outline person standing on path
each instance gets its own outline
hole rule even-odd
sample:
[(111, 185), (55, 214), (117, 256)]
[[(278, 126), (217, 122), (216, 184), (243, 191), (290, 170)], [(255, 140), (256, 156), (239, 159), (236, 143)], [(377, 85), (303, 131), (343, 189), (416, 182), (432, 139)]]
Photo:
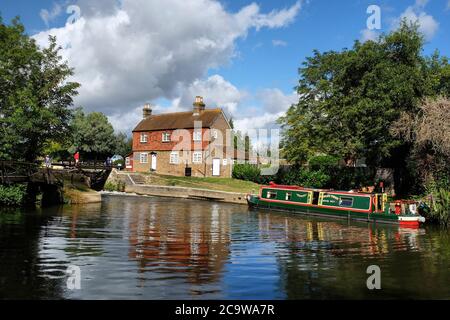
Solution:
[(74, 155), (75, 162), (76, 166), (78, 165), (80, 156), (79, 152), (77, 151)]

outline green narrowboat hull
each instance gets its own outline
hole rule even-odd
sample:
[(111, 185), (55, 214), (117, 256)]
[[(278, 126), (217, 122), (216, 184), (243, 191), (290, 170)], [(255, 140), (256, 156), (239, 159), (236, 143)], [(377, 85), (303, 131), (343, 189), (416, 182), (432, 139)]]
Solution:
[(273, 210), (279, 210), (292, 212), (309, 215), (333, 217), (333, 218), (350, 219), (362, 221), (395, 224), (403, 224), (400, 219), (407, 219), (409, 216), (400, 216), (393, 214), (376, 213), (372, 212), (360, 212), (349, 210), (336, 210), (332, 208), (325, 208), (318, 206), (313, 207), (309, 206), (302, 206), (301, 204), (297, 204), (277, 202), (270, 202), (253, 195), (249, 195), (247, 198), (248, 205), (252, 208), (257, 208)]

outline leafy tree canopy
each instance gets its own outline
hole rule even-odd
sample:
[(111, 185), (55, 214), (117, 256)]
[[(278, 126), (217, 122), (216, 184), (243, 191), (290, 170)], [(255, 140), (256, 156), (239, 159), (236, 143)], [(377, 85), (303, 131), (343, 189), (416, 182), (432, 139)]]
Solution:
[(50, 44), (48, 48), (41, 49), (25, 32), (24, 27), (17, 18), (12, 21), (11, 25), (4, 24), (0, 17), (0, 158), (7, 159), (33, 161), (40, 155), (48, 140), (58, 141), (66, 136), (69, 129), (69, 123), (72, 115), (71, 106), (79, 84), (67, 81), (74, 72), (61, 57), (54, 37), (50, 37)]
[(352, 49), (345, 49), (340, 52), (333, 51), (322, 53), (315, 51), (312, 57), (307, 58), (299, 72), (300, 78), (297, 90), (300, 97), (299, 102), (288, 110), (285, 116), (278, 119), (284, 130), (283, 148), (284, 156), (292, 162), (303, 163), (315, 154), (327, 154), (344, 159), (349, 163), (365, 156), (369, 164), (376, 165), (393, 154), (393, 150), (405, 144), (403, 139), (392, 136), (389, 129), (392, 123), (397, 120), (402, 112), (417, 113), (421, 101), (425, 96), (449, 95), (449, 66), (447, 58), (441, 58), (437, 52), (430, 58), (422, 57), (422, 51), (424, 40), (416, 24), (409, 24), (403, 21), (399, 29), (381, 37), (376, 41), (368, 41), (364, 43), (356, 41)]
[(93, 112), (86, 115), (80, 107), (75, 112), (74, 118), (71, 124), (72, 134), (72, 145), (70, 149), (71, 153), (79, 152), (84, 159), (103, 159), (109, 156), (112, 156), (116, 149), (116, 143), (117, 139), (114, 133), (114, 130), (107, 117), (103, 113), (97, 112)]

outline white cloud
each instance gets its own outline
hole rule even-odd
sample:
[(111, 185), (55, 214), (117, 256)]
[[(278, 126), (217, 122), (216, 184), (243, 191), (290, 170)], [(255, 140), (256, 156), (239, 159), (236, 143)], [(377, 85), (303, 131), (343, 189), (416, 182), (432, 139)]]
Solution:
[[(154, 114), (166, 112), (175, 112), (191, 110), (194, 97), (197, 95), (203, 96), (207, 108), (214, 108), (219, 107), (224, 109), (228, 116), (233, 118), (236, 129), (245, 132), (249, 129), (253, 129), (266, 128), (266, 129), (277, 128), (276, 120), (283, 115), (290, 106), (298, 101), (298, 96), (295, 92), (287, 95), (277, 88), (264, 89), (254, 94), (240, 90), (231, 83), (227, 81), (220, 75), (213, 75), (204, 80), (196, 80), (189, 87), (185, 88), (180, 96), (173, 99), (168, 107), (163, 107), (159, 105), (154, 105), (152, 109)], [(142, 118), (142, 106), (139, 106), (128, 112), (118, 112), (108, 117), (116, 130), (129, 133)], [(249, 105), (249, 101), (253, 101)]]
[(265, 89), (258, 93), (257, 97), (262, 103), (264, 110), (272, 114), (276, 114), (280, 112), (285, 112), (290, 106), (298, 101), (298, 94), (295, 92), (289, 95), (285, 95), (280, 89), (274, 88), (269, 89)]
[(380, 34), (375, 30), (364, 29), (360, 32), (361, 34), (361, 38), (360, 38), (362, 42), (371, 41), (376, 41), (378, 38)]
[[(182, 90), (192, 90), (189, 94), (202, 87), (198, 79), (202, 79), (209, 69), (228, 63), (235, 56), (235, 43), (237, 39), (245, 37), (250, 29), (273, 28), (283, 27), (291, 23), (301, 8), (301, 3), (297, 2), (289, 8), (273, 11), (267, 14), (261, 13), (258, 5), (254, 3), (244, 7), (236, 13), (229, 13), (218, 1), (208, 0), (165, 0), (124, 0), (120, 1), (80, 0), (76, 3), (81, 9), (81, 18), (73, 24), (67, 24), (63, 27), (51, 29), (33, 36), (40, 45), (46, 46), (49, 35), (56, 35), (58, 43), (63, 47), (62, 55), (76, 71), (73, 80), (81, 83), (80, 93), (75, 102), (89, 110), (102, 111), (109, 115), (120, 114), (133, 110), (145, 102), (163, 97), (170, 100), (177, 98), (184, 104), (188, 99)], [(210, 77), (203, 84), (206, 88), (213, 89), (217, 86), (225, 85), (219, 77)], [(236, 98), (224, 106), (232, 112)], [(226, 92), (232, 95), (236, 95), (229, 86)], [(225, 104), (220, 99), (214, 98), (217, 103)], [(204, 94), (206, 98), (215, 94)]]
[(285, 114), (281, 112), (273, 114), (267, 112), (261, 115), (256, 115), (252, 117), (247, 117), (239, 119), (235, 119), (234, 122), (235, 129), (240, 131), (244, 133), (251, 129), (262, 129), (260, 128), (268, 129), (276, 127), (276, 120)]
[(50, 9), (50, 11), (46, 9), (41, 9), (40, 12), (40, 16), (42, 20), (43, 20), (47, 27), (49, 26), (49, 23), (59, 16), (62, 12), (62, 6), (58, 3), (54, 3), (52, 9)]
[(446, 10), (450, 10), (450, 0), (448, 0)]
[(287, 46), (287, 42), (286, 42), (282, 40), (275, 40), (277, 39), (273, 40), (272, 41), (273, 46), (277, 47), (278, 46)]
[(198, 95), (203, 96), (206, 105), (211, 108), (219, 107), (224, 109), (229, 115), (235, 116), (237, 112), (237, 106), (246, 95), (246, 93), (240, 91), (232, 84), (219, 75), (214, 75), (205, 80), (196, 80), (187, 88), (183, 92), (181, 96), (178, 100), (178, 104), (179, 108), (186, 108), (191, 109), (194, 97)]
[(408, 22), (419, 22), (419, 31), (424, 34), (424, 35), (427, 40), (431, 40), (439, 28), (439, 23), (431, 15), (427, 14), (424, 10), (429, 0), (416, 0), (415, 4), (409, 7), (401, 14), (399, 18), (394, 20), (394, 27), (397, 27), (404, 18)]

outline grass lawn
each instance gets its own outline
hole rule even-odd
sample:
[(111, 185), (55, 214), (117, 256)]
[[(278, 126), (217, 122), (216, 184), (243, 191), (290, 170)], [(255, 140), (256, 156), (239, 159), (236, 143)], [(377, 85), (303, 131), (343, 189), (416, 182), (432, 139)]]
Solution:
[(206, 189), (231, 192), (246, 193), (257, 192), (259, 189), (259, 185), (255, 183), (231, 178), (224, 178), (208, 177), (204, 178), (198, 177), (179, 177), (162, 175), (152, 174), (152, 179), (151, 177), (152, 184), (161, 185), (187, 187)]

